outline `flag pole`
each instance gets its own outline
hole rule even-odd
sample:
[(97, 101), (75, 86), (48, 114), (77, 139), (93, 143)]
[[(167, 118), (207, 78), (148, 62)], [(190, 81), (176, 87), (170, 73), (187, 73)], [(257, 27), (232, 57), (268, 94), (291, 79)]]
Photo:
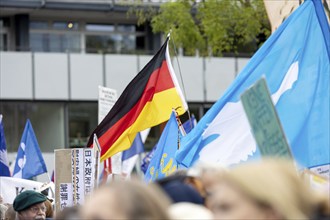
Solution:
[[(180, 148), (180, 133), (181, 133), (183, 137), (184, 135), (185, 137), (186, 133), (183, 126), (178, 113), (176, 110), (177, 109), (173, 109), (173, 111), (175, 114), (178, 127), (178, 135), (177, 146), (177, 150), (181, 149)], [(177, 162), (177, 170), (179, 169), (179, 165)]]
[[(180, 64), (178, 58), (177, 50), (174, 40), (174, 38), (172, 38), (173, 47), (176, 59), (178, 66), (180, 78), (182, 85), (182, 87), (185, 99), (187, 97), (185, 88), (182, 75)], [(191, 117), (190, 113), (189, 106), (187, 106), (187, 111), (191, 129), (193, 128), (192, 122), (191, 121)], [(167, 36), (168, 37), (171, 39), (170, 37), (172, 30), (171, 28), (170, 31)]]
[(51, 179), (49, 173), (47, 171), (47, 176), (50, 183), (51, 181)]

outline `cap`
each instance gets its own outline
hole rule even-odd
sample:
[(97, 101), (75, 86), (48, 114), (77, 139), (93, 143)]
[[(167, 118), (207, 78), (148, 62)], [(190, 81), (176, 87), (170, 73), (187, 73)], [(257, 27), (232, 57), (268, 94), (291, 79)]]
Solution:
[(17, 196), (16, 197), (13, 204), (13, 207), (15, 211), (21, 211), (26, 209), (32, 206), (32, 205), (40, 203), (46, 201), (47, 197), (42, 194), (38, 192), (31, 190), (27, 190), (25, 191), (24, 191)]

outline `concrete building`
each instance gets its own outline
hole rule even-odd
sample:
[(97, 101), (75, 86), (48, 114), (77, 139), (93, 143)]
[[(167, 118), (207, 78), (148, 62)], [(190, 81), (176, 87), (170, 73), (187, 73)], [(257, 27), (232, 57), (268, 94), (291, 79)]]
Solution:
[[(48, 155), (47, 164), (51, 173), (53, 150), (58, 148), (84, 146), (86, 140), (96, 126), (98, 115), (97, 102), (99, 85), (116, 89), (120, 95), (124, 88), (151, 58), (153, 53), (158, 50), (164, 39), (160, 34), (153, 34), (149, 25), (137, 26), (137, 19), (133, 16), (128, 17), (127, 12), (129, 8), (119, 3), (122, 1), (98, 0), (0, 0), (0, 114), (2, 114), (8, 150), (11, 160), (15, 156), (26, 120), (30, 119), (36, 134), (41, 149), (44, 155)], [(185, 91), (190, 110), (199, 119), (212, 104), (217, 100), (248, 61), (248, 58), (227, 57), (217, 58), (185, 57), (180, 55), (172, 62), (180, 83)], [(152, 147), (160, 133), (158, 129), (153, 129), (148, 139), (147, 146)], [(151, 0), (145, 3), (155, 5)]]

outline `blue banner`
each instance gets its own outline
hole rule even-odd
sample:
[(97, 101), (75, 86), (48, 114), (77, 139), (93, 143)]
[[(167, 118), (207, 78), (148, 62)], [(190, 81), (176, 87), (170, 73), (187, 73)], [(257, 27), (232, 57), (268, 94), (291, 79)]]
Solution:
[(192, 166), (197, 160), (216, 163), (226, 166), (260, 158), (260, 154), (258, 150), (239, 98), (241, 94), (263, 76), (265, 77), (270, 90), (271, 96), (290, 146), (294, 158), (300, 167), (309, 167), (330, 163), (329, 140), (330, 131), (329, 126), (329, 103), (330, 97), (329, 93), (330, 55), (330, 30), (321, 1), (317, 0), (307, 0), (296, 9), (269, 38), (256, 53), (219, 100), (209, 110), (190, 133), (182, 139), (182, 145), (176, 156), (177, 161), (187, 167)]

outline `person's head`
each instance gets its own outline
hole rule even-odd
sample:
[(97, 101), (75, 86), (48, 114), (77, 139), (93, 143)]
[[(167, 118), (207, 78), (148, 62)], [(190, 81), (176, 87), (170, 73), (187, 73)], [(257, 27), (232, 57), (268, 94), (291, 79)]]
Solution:
[(204, 204), (204, 200), (203, 198), (195, 188), (191, 185), (187, 183), (174, 180), (172, 181), (165, 183), (167, 184), (160, 185), (161, 188), (172, 201), (173, 203), (184, 202), (188, 202), (202, 205)]
[(194, 166), (188, 169), (187, 176), (185, 182), (195, 187), (203, 198), (206, 198), (209, 192), (214, 184), (221, 175), (224, 169), (220, 166), (216, 164), (203, 162), (199, 162), (195, 164), (194, 165)]
[(98, 219), (100, 220), (111, 219), (170, 219), (167, 213), (167, 209), (170, 204), (169, 199), (154, 185), (146, 185), (145, 183), (134, 181), (117, 181), (109, 183), (111, 185), (104, 186), (96, 190), (93, 194), (90, 199), (87, 200), (81, 210), (81, 216), (86, 219)]
[(312, 217), (317, 207), (317, 199), (309, 187), (299, 178), (296, 170), (292, 162), (279, 160), (272, 160), (268, 159), (258, 163), (244, 164), (224, 173), (220, 179), (212, 195), (208, 201), (208, 207), (215, 213), (215, 218), (224, 219), (308, 219)]
[(0, 204), (0, 219), (2, 219), (0, 220), (5, 219), (5, 214), (8, 208), (6, 205), (2, 204)]
[(47, 199), (44, 195), (38, 192), (31, 190), (26, 190), (19, 194), (15, 199), (13, 205), (14, 210), (17, 212), (17, 218), (20, 220), (22, 219), (27, 220), (34, 220), (45, 219), (46, 215), (46, 207), (44, 203)]
[(155, 183), (160, 186), (160, 187), (172, 201), (173, 203), (182, 202), (189, 202), (197, 204), (204, 204), (204, 197), (202, 196), (202, 192), (203, 188), (198, 179), (194, 176), (187, 176), (187, 170), (177, 170), (177, 171), (166, 177), (156, 180)]
[(78, 206), (74, 206), (70, 207), (66, 207), (55, 215), (55, 220), (68, 220), (77, 219), (81, 219), (81, 217), (79, 215), (79, 210), (80, 210)]
[(46, 218), (52, 218), (54, 214), (53, 206), (51, 201), (48, 199), (43, 203), (45, 203), (46, 209)]
[(12, 204), (6, 204), (8, 208), (5, 214), (5, 220), (15, 220), (16, 216), (16, 213), (14, 209)]

